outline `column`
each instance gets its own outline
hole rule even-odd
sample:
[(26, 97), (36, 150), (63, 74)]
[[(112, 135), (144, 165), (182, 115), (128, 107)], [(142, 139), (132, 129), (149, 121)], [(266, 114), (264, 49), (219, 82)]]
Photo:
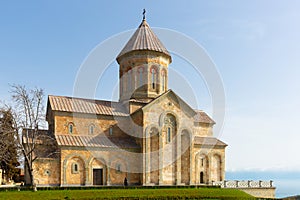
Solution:
[(177, 170), (176, 175), (176, 185), (180, 185), (181, 183), (181, 158), (182, 154), (181, 149), (181, 134), (179, 133), (180, 134), (176, 134), (176, 160), (177, 158), (176, 163)]
[(85, 183), (86, 187), (88, 185), (92, 185), (92, 183), (90, 183), (89, 178), (89, 173), (88, 172), (89, 168), (87, 167), (85, 167), (85, 174), (86, 178)]
[(159, 185), (162, 185), (163, 183), (163, 150), (164, 146), (163, 145), (162, 130), (160, 134), (159, 132), (159, 160), (158, 158), (159, 162)]
[[(190, 175), (189, 183), (190, 185), (197, 184), (198, 177), (199, 175), (197, 174), (198, 172), (198, 170), (194, 168), (198, 168), (200, 166), (196, 166), (196, 162), (197, 162), (194, 154), (193, 153), (194, 142), (192, 134), (190, 132), (189, 136), (190, 148), (189, 154), (190, 152), (190, 170), (189, 177)], [(195, 176), (195, 172), (197, 172), (196, 175)], [(199, 182), (200, 184), (200, 179)], [(200, 172), (198, 173), (200, 174)], [(206, 171), (205, 172), (206, 174)]]
[(111, 185), (110, 174), (110, 165), (108, 165), (107, 168), (107, 185), (110, 186)]
[(146, 184), (149, 185), (150, 183), (150, 178), (151, 172), (150, 174), (151, 167), (150, 152), (151, 154), (150, 142), (151, 144), (150, 138), (150, 134), (151, 133), (147, 134), (146, 143), (147, 144), (146, 147), (146, 152), (147, 150), (146, 155), (147, 159), (145, 160), (147, 160), (146, 165)]

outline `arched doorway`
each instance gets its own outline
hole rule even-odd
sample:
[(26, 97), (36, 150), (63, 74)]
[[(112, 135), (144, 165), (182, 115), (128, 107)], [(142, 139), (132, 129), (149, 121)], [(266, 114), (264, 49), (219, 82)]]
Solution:
[(104, 185), (104, 180), (105, 176), (104, 178), (105, 170), (105, 164), (104, 164), (100, 161), (96, 159), (94, 159), (92, 163), (92, 181), (93, 185)]
[(221, 166), (221, 156), (216, 154), (212, 156), (212, 160), (211, 173), (211, 180), (214, 181), (222, 181), (221, 172), (222, 169), (221, 168), (222, 164)]
[(204, 184), (204, 173), (202, 172), (200, 172), (200, 184)]
[(195, 168), (196, 168), (195, 174), (196, 180), (196, 184), (207, 184), (209, 181), (209, 162), (208, 157), (207, 155), (202, 153), (198, 153), (196, 156)]

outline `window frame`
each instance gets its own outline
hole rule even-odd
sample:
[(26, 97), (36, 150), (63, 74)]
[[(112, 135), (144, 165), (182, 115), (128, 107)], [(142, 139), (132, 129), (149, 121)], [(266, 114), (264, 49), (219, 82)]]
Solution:
[(121, 164), (119, 162), (116, 166), (116, 171), (117, 173), (121, 173), (122, 172), (121, 169)]
[(69, 134), (73, 134), (74, 132), (74, 125), (71, 121), (68, 125), (68, 132)]
[(113, 134), (113, 127), (111, 125), (109, 128), (109, 135), (112, 136)]
[(79, 164), (77, 162), (73, 162), (71, 168), (72, 174), (78, 174), (80, 169), (79, 168)]
[(169, 125), (167, 128), (167, 143), (170, 143), (171, 141), (172, 133), (172, 129)]
[(151, 77), (151, 89), (154, 90), (156, 89), (156, 85), (157, 79), (156, 81), (157, 77), (156, 78), (157, 71), (155, 67), (153, 67), (150, 69)]
[(89, 134), (92, 134), (90, 135), (94, 134), (95, 129), (95, 125), (94, 124), (90, 124), (89, 129)]

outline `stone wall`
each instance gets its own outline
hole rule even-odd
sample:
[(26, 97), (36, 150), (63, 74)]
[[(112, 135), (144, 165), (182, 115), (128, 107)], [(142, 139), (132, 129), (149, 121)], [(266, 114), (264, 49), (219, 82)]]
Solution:
[(38, 159), (34, 161), (33, 166), (34, 172), (34, 176), (35, 184), (39, 186), (40, 185), (60, 185), (60, 163), (58, 159), (48, 158), (38, 158)]
[[(117, 125), (118, 122), (111, 116), (102, 116), (90, 114), (71, 113), (61, 112), (56, 112), (55, 119), (55, 128), (54, 130), (56, 135), (63, 134), (70, 134), (69, 131), (69, 123), (73, 124), (73, 130), (72, 134), (77, 135), (77, 134), (82, 135), (86, 135), (93, 134), (91, 135), (105, 134), (106, 136), (123, 137), (127, 137), (124, 133)], [(90, 134), (90, 126), (94, 126), (94, 132)], [(112, 128), (112, 135), (110, 135), (109, 129)]]
[[(89, 149), (70, 147), (72, 148), (65, 148), (62, 150), (61, 163), (62, 176), (61, 181), (63, 185), (93, 185), (93, 169), (103, 169), (103, 185), (122, 185), (125, 177), (127, 177), (129, 184), (135, 185), (140, 183), (139, 165), (136, 163), (141, 163), (141, 162), (139, 157), (130, 156), (130, 154), (135, 152), (124, 151), (117, 149), (113, 149), (103, 148), (102, 150), (96, 149)], [(72, 164), (78, 163), (79, 170), (76, 174), (72, 173)]]
[(224, 148), (220, 148), (213, 146), (202, 147), (200, 146), (194, 146), (192, 153), (192, 164), (191, 168), (192, 178), (191, 183), (194, 184), (200, 184), (200, 180), (201, 172), (203, 172), (203, 175), (204, 183), (210, 183), (214, 181), (221, 181), (225, 179), (225, 150)]
[(222, 187), (223, 188), (232, 188), (240, 190), (245, 192), (255, 197), (260, 198), (275, 198), (275, 192), (276, 188), (273, 185), (273, 181), (264, 181), (258, 180), (260, 181), (246, 180), (241, 181), (235, 180), (225, 180), (227, 181), (214, 182), (213, 185), (218, 185)]
[(275, 192), (276, 188), (272, 187), (273, 188), (238, 188), (238, 189), (247, 193), (255, 197), (260, 198), (273, 198), (271, 199), (275, 198)]
[(195, 125), (194, 130), (195, 136), (206, 137), (212, 137), (213, 135), (213, 129), (211, 125), (203, 123), (194, 123)]

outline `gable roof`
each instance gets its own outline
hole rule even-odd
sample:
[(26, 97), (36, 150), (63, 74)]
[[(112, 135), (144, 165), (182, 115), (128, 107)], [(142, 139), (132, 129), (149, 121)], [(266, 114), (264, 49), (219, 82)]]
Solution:
[(55, 137), (59, 146), (70, 146), (75, 147), (73, 146), (84, 147), (92, 147), (113, 148), (132, 148), (136, 149), (140, 148), (135, 142), (133, 139), (129, 138), (119, 138), (121, 137), (116, 138), (112, 137), (110, 138), (103, 136), (78, 135), (55, 135)]
[(197, 114), (194, 116), (194, 120), (195, 122), (204, 123), (211, 124), (215, 124), (215, 121), (207, 115), (204, 111), (200, 110), (195, 110)]
[(80, 113), (96, 114), (100, 115), (121, 116), (128, 116), (127, 112), (122, 103), (118, 102), (107, 101), (101, 100), (87, 99), (71, 97), (61, 96), (55, 96), (49, 95), (48, 98), (48, 105), (50, 105), (52, 110), (55, 111), (69, 112)]
[(117, 57), (117, 61), (118, 61), (120, 57), (130, 52), (140, 50), (149, 50), (159, 52), (164, 54), (169, 57), (171, 62), (171, 57), (169, 52), (168, 51), (152, 30), (148, 24), (145, 19), (144, 19), (135, 32), (121, 51)]
[(194, 144), (195, 144), (203, 146), (213, 146), (224, 147), (228, 146), (228, 145), (220, 140), (216, 139), (218, 138), (210, 137), (200, 137), (196, 136), (194, 139)]
[(166, 97), (169, 96), (173, 95), (175, 98), (176, 103), (179, 103), (181, 107), (182, 111), (185, 111), (190, 114), (188, 115), (195, 116), (196, 114), (196, 113), (194, 109), (193, 109), (183, 100), (174, 92), (170, 89), (169, 90), (159, 96), (155, 99), (150, 102), (133, 113), (133, 114), (140, 110), (140, 109), (144, 110), (150, 107), (157, 102)]

